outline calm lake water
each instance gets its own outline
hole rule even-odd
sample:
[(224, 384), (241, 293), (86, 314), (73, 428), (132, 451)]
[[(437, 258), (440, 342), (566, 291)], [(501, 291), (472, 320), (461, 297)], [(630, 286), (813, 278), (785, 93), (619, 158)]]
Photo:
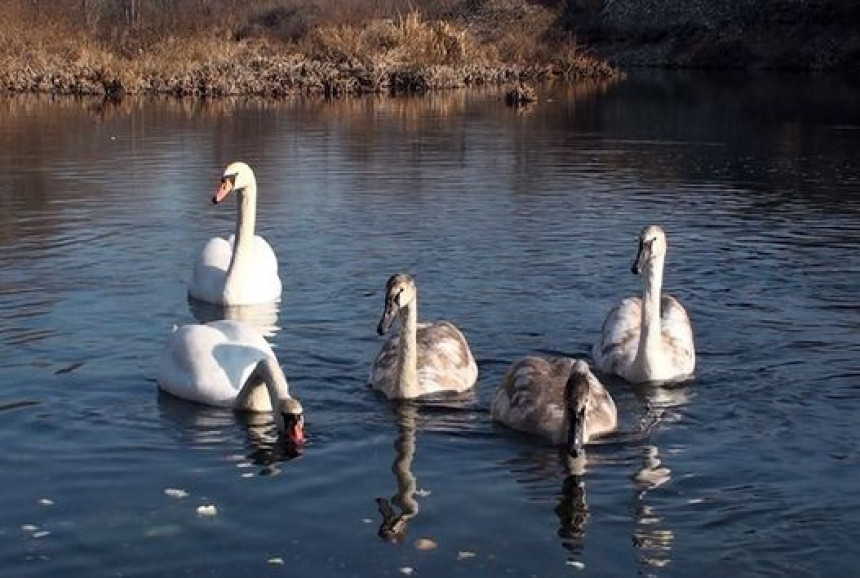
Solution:
[[(620, 85), (545, 88), (539, 105), (521, 114), (503, 105), (497, 92), (459, 92), (420, 99), (266, 102), (128, 101), (112, 107), (93, 101), (26, 97), (0, 98), (0, 575), (6, 576), (400, 576), (411, 571), (417, 576), (850, 575), (860, 562), (855, 543), (860, 521), (860, 436), (860, 98), (857, 85), (816, 77), (653, 76), (634, 76)], [(172, 327), (210, 315), (188, 304), (186, 286), (194, 253), (208, 237), (232, 231), (235, 209), (208, 202), (225, 164), (238, 158), (254, 165), (260, 186), (258, 228), (278, 252), (285, 289), (271, 338), (294, 392), (305, 404), (309, 444), (295, 460), (278, 444), (271, 419), (196, 406), (158, 394), (153, 375)], [(634, 388), (609, 379), (623, 421), (621, 433), (589, 449), (586, 472), (572, 471), (558, 451), (490, 423), (488, 403), (508, 364), (532, 351), (587, 357), (607, 311), (619, 298), (640, 291), (639, 279), (629, 272), (641, 226), (662, 223), (669, 234), (666, 287), (688, 305), (699, 352), (697, 379), (677, 388)], [(481, 373), (474, 401), (452, 406), (398, 407), (365, 388), (368, 369), (382, 342), (375, 334), (387, 276), (403, 269), (417, 274), (421, 318), (455, 320), (469, 337)], [(412, 515), (405, 540), (394, 545), (379, 538), (379, 497)], [(432, 538), (439, 547), (425, 552), (414, 547), (418, 538)], [(216, 505), (215, 517), (198, 516), (197, 507)]]

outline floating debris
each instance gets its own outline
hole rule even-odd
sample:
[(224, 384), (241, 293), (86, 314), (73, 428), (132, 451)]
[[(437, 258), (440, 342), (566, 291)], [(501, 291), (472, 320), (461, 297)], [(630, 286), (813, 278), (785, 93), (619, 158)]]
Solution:
[(256, 475), (252, 472), (243, 472), (241, 475), (242, 478), (250, 478), (255, 476)]
[(687, 501), (688, 504), (700, 504), (704, 502), (706, 500), (703, 498), (692, 498)]
[(164, 494), (170, 497), (179, 499), (187, 497), (189, 495), (188, 492), (182, 489), (172, 488), (167, 488), (164, 490)]
[(399, 570), (400, 573), (408, 576), (413, 574), (415, 573), (415, 569), (411, 567), (405, 566), (406, 567), (401, 567)]
[(53, 500), (46, 498), (41, 498), (38, 503), (41, 505), (46, 506), (52, 506), (56, 504)]
[(431, 495), (432, 491), (422, 488), (415, 490), (415, 495), (422, 498)]
[(436, 549), (438, 545), (434, 540), (427, 538), (420, 538), (415, 541), (415, 548), (424, 551)]
[(197, 514), (200, 516), (217, 516), (217, 509), (215, 505), (210, 504), (208, 505), (202, 505), (197, 508)]
[(27, 532), (34, 532), (38, 530), (39, 528), (38, 526), (31, 524), (25, 524), (21, 526), (21, 530)]
[(367, 518), (363, 518), (361, 521), (365, 524), (371, 524), (375, 521), (373, 519)]
[(274, 557), (267, 560), (267, 563), (271, 565), (279, 565), (283, 566), (285, 563), (282, 557)]
[(585, 568), (585, 564), (583, 562), (576, 560), (568, 560), (564, 563), (568, 566), (574, 567), (575, 568), (579, 570), (583, 570)]
[(467, 559), (471, 559), (476, 557), (476, 553), (471, 551), (458, 551), (457, 556), (457, 560), (459, 561)]
[(45, 530), (41, 530), (32, 533), (32, 537), (35, 538), (41, 538), (46, 536), (50, 534), (50, 531)]

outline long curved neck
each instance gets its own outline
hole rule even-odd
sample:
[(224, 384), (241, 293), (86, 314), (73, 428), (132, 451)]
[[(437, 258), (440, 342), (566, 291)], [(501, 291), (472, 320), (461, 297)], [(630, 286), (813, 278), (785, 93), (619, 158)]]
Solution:
[(662, 345), (661, 301), (663, 277), (664, 257), (660, 256), (652, 259), (644, 271), (644, 292), (642, 300), (642, 317), (639, 343), (635, 362), (640, 371), (647, 380), (653, 378), (659, 367), (663, 352)]
[(248, 261), (247, 256), (251, 253), (253, 241), (255, 234), (256, 202), (257, 193), (256, 183), (252, 182), (237, 193), (237, 216), (233, 252), (227, 272), (227, 283), (239, 273)]
[(266, 357), (259, 361), (252, 372), (246, 380), (239, 392), (234, 403), (236, 409), (255, 411), (262, 411), (267, 409), (267, 402), (270, 402), (278, 427), (283, 430), (283, 418), (279, 409), (281, 401), (290, 398), (289, 389), (286, 377), (275, 359), (271, 357)]
[(410, 398), (417, 397), (420, 393), (417, 375), (417, 298), (401, 309), (399, 315), (402, 325), (399, 337), (397, 368), (398, 381), (397, 386), (399, 388), (398, 397), (403, 398)]

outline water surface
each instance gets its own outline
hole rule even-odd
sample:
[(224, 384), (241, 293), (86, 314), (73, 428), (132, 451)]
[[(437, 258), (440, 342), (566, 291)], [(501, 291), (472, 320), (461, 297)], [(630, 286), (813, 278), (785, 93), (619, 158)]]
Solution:
[[(459, 92), (416, 99), (272, 102), (132, 100), (119, 104), (13, 96), (0, 100), (0, 441), (0, 569), (8, 576), (399, 576), (408, 567), (420, 576), (708, 575), (746, 574), (848, 575), (857, 565), (853, 536), (860, 519), (857, 421), (860, 377), (860, 107), (856, 87), (822, 77), (635, 76), (618, 86), (546, 87), (540, 104), (522, 113), (504, 106), (497, 92)], [(309, 445), (296, 460), (277, 441), (271, 419), (200, 407), (157, 394), (154, 376), (162, 346), (175, 325), (211, 317), (185, 299), (193, 253), (211, 236), (232, 231), (234, 209), (208, 203), (224, 164), (240, 158), (255, 166), (260, 187), (258, 229), (277, 250), (285, 288), (283, 302), (270, 320), (270, 340), (307, 413)], [(487, 411), (493, 391), (512, 360), (533, 352), (587, 357), (609, 307), (641, 287), (629, 271), (642, 225), (662, 223), (669, 234), (666, 286), (686, 304), (694, 321), (699, 363), (695, 381), (673, 389), (635, 388), (608, 380), (621, 414), (622, 432), (589, 450), (586, 471), (573, 471), (556, 450), (492, 424)], [(453, 319), (467, 334), (481, 370), (474, 401), (455, 406), (397, 407), (366, 389), (366, 373), (382, 341), (375, 335), (386, 277), (402, 269), (417, 274), (421, 317)], [(378, 497), (410, 520), (399, 545), (379, 538)], [(415, 549), (418, 537), (437, 541), (434, 551)], [(218, 507), (215, 518), (196, 515), (204, 503)], [(185, 499), (164, 494), (167, 488), (185, 490)]]

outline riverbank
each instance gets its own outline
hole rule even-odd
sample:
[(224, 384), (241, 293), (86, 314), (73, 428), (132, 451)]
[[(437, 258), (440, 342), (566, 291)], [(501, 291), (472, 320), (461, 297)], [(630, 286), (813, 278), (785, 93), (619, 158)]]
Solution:
[(181, 21), (189, 14), (158, 12), (128, 15), (109, 23), (110, 12), (95, 18), (85, 12), (61, 11), (56, 14), (34, 14), (35, 6), (7, 1), (0, 17), (0, 89), (8, 91), (119, 96), (127, 94), (163, 94), (204, 97), (251, 95), (277, 97), (298, 94), (343, 95), (365, 93), (417, 93), (458, 87), (552, 79), (605, 79), (619, 76), (619, 70), (577, 45), (562, 27), (561, 10), (514, 0), (448, 2), (432, 9), (399, 11), (331, 15), (317, 5), (298, 7), (293, 3), (250, 3), (240, 11), (225, 1), (221, 10), (199, 15), (192, 26)]
[(622, 68), (641, 66), (672, 68), (753, 69), (842, 72), (856, 73), (860, 67), (860, 4), (852, 0), (591, 0), (581, 0), (568, 4), (566, 18), (569, 27), (598, 54)]

